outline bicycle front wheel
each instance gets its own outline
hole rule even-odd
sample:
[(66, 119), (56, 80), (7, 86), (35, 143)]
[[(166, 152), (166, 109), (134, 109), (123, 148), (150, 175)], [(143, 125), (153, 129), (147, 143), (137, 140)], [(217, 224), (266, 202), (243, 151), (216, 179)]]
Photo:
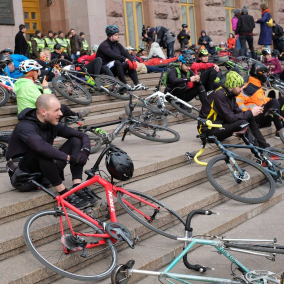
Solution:
[(142, 124), (134, 123), (129, 126), (129, 131), (134, 135), (143, 139), (149, 140), (150, 141), (159, 142), (170, 143), (178, 141), (180, 139), (180, 135), (175, 131), (171, 129), (165, 127), (148, 124)]
[[(82, 248), (78, 242), (72, 238), (72, 234), (65, 215), (63, 212), (58, 212), (54, 210), (46, 210), (35, 214), (28, 219), (24, 227), (24, 235), (25, 241), (29, 249), (38, 261), (55, 272), (65, 277), (82, 281), (98, 281), (108, 277), (116, 266), (117, 260), (117, 252), (110, 239), (106, 239), (89, 236), (92, 234), (102, 232), (95, 225), (79, 216), (69, 213), (68, 216), (74, 230), (74, 235), (79, 237), (87, 242), (86, 251), (88, 257), (82, 257)], [(64, 230), (64, 234), (62, 237), (60, 222), (61, 217)]]
[(9, 93), (5, 88), (0, 85), (0, 107), (4, 105), (8, 102), (9, 97)]
[(79, 104), (86, 105), (90, 104), (92, 101), (92, 97), (91, 95), (83, 86), (76, 82), (74, 82), (70, 80), (65, 76), (57, 76), (52, 79), (52, 81), (53, 87), (63, 96), (71, 101), (72, 101)]
[[(198, 119), (197, 118), (199, 115), (200, 109), (194, 106), (188, 108), (186, 105), (181, 105), (173, 99), (170, 102), (173, 107), (181, 113), (185, 115), (194, 119)], [(181, 107), (185, 106), (184, 107), (184, 108)], [(191, 105), (190, 102), (189, 104)]]
[(123, 194), (120, 192), (117, 193), (118, 200), (122, 207), (126, 210), (129, 215), (142, 224), (152, 230), (164, 236), (175, 240), (179, 237), (183, 237), (185, 228), (185, 222), (181, 216), (164, 204), (156, 199), (152, 197), (137, 191), (130, 190), (129, 193), (134, 194), (137, 198), (129, 196), (127, 193)]
[[(165, 127), (169, 126), (168, 125), (168, 120), (166, 115), (164, 115), (160, 109), (154, 106), (149, 103), (146, 103), (146, 105), (142, 103), (138, 103), (134, 104), (134, 109), (132, 114), (134, 118), (144, 123), (148, 123), (161, 125)], [(125, 111), (128, 116), (130, 113), (130, 109), (129, 104), (125, 106)]]
[(259, 243), (257, 244), (241, 243), (226, 241), (224, 242), (225, 248), (233, 248), (247, 250), (258, 251), (263, 252), (280, 254), (284, 254), (284, 246), (282, 245), (274, 244), (276, 245), (270, 244), (263, 244)]
[(235, 163), (223, 154), (210, 160), (206, 168), (206, 174), (208, 179), (211, 184), (217, 191), (226, 196), (237, 201), (253, 204), (265, 202), (271, 198), (275, 191), (275, 184), (273, 179), (267, 171), (259, 165), (249, 160), (239, 156), (234, 156)]

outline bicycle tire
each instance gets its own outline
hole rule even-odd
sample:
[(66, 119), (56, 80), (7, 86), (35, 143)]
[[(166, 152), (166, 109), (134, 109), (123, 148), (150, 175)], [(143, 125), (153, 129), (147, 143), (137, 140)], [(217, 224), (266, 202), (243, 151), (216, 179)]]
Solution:
[(255, 245), (247, 244), (240, 244), (228, 242), (224, 242), (224, 244), (226, 247), (230, 247), (240, 249), (258, 251), (263, 252), (280, 254), (284, 254), (284, 246), (279, 245), (275, 245), (276, 248), (274, 248), (272, 244), (259, 244)]
[(5, 105), (8, 102), (9, 98), (9, 93), (4, 87), (0, 85), (0, 107)]
[(0, 148), (0, 173), (7, 172), (6, 165), (7, 164), (6, 157), (6, 153), (8, 146), (8, 144), (6, 143), (0, 142), (1, 147)]
[[(59, 221), (58, 219), (65, 216), (64, 212), (58, 212), (54, 210), (45, 210), (32, 215), (26, 222), (24, 228), (24, 239), (29, 249), (36, 259), (53, 271), (61, 275), (75, 280), (86, 281), (98, 281), (107, 278), (115, 267), (117, 262), (117, 252), (110, 239), (104, 239), (106, 246), (102, 245), (105, 249), (100, 249), (103, 251), (102, 256), (99, 252), (91, 251), (97, 254), (86, 258), (82, 257), (78, 246), (70, 252), (70, 250), (65, 254), (63, 250), (63, 245), (61, 241), (61, 233)], [(93, 224), (79, 216), (69, 213), (68, 216), (71, 223), (74, 219), (73, 229), (79, 229), (81, 234), (95, 232), (102, 233), (102, 231)], [(107, 269), (99, 274), (91, 275), (93, 274), (83, 275), (75, 274), (74, 270), (80, 272), (81, 267), (86, 274), (90, 272), (94, 273), (94, 261), (100, 262), (100, 269)], [(102, 268), (108, 256), (111, 256), (110, 265), (106, 264), (106, 268)], [(39, 223), (34, 229), (33, 225), (42, 217), (42, 228)], [(64, 225), (68, 228), (70, 227), (65, 219)], [(45, 257), (48, 256), (52, 258), (49, 262)], [(92, 250), (96, 248), (87, 248), (86, 251)], [(56, 257), (56, 253), (58, 253), (58, 260), (54, 260)], [(57, 266), (60, 259), (60, 264), (62, 268)], [(36, 247), (38, 245), (41, 251), (38, 251)], [(52, 246), (56, 247), (52, 251)], [(83, 263), (78, 263), (80, 259)], [(42, 256), (45, 252), (46, 256)], [(84, 236), (85, 239), (89, 237)], [(92, 238), (93, 241), (96, 238)], [(98, 238), (101, 240), (104, 238)], [(105, 250), (111, 250), (108, 252)], [(71, 271), (65, 271), (69, 269)]]
[[(148, 124), (142, 124), (134, 123), (129, 126), (129, 131), (134, 135), (143, 139), (156, 142), (171, 143), (178, 141), (180, 139), (180, 135), (175, 131), (169, 128), (164, 127), (156, 125)], [(166, 138), (160, 137), (162, 136), (157, 135), (156, 131), (160, 131), (160, 135), (165, 134)], [(170, 138), (166, 137), (170, 134), (174, 136)]]
[[(209, 181), (214, 188), (219, 192), (227, 197), (243, 203), (255, 204), (264, 202), (270, 199), (273, 195), (275, 191), (275, 184), (273, 179), (269, 173), (265, 169), (253, 162), (249, 160), (239, 156), (234, 156), (234, 158), (238, 163), (237, 164), (243, 163), (246, 167), (245, 176), (240, 178), (236, 176), (231, 175), (230, 170), (226, 170), (228, 160), (228, 156), (223, 155), (212, 158), (209, 162), (206, 167), (206, 174)], [(225, 189), (221, 183), (220, 185), (219, 177), (225, 177), (223, 176), (231, 177), (223, 182), (222, 183), (229, 189)], [(258, 196), (258, 190), (254, 188), (259, 184), (263, 187), (259, 188), (260, 196)], [(240, 196), (234, 192), (245, 195), (244, 196)], [(262, 174), (262, 176), (260, 176), (261, 180), (259, 182), (259, 175)], [(232, 185), (228, 183), (233, 180)], [(238, 178), (238, 184), (235, 179), (235, 178)], [(244, 184), (247, 180), (249, 183)], [(232, 163), (231, 165), (233, 168), (234, 166)], [(242, 164), (242, 170), (244, 167)], [(265, 190), (262, 189), (264, 186)], [(218, 163), (220, 161), (223, 163)]]
[[(164, 204), (158, 200), (152, 197), (140, 192), (132, 190), (127, 191), (143, 199), (148, 202), (156, 205), (163, 209), (163, 211), (161, 211), (155, 215), (155, 219), (151, 223), (147, 222), (144, 216), (135, 211), (133, 213), (133, 207), (129, 207), (125, 202), (126, 202), (123, 196), (128, 194), (123, 194), (118, 190), (117, 197), (118, 201), (128, 214), (140, 223), (159, 234), (171, 239), (176, 239), (184, 236), (184, 232), (185, 222), (183, 218), (169, 207)], [(143, 207), (142, 202), (132, 197), (128, 196), (127, 201), (131, 203), (137, 209), (145, 214), (148, 214), (148, 216), (152, 216), (154, 213), (153, 207), (144, 204)], [(165, 231), (168, 230), (168, 232)]]
[[(76, 82), (70, 81), (66, 76), (62, 75), (63, 76), (57, 76), (52, 79), (52, 84), (55, 89), (59, 93), (64, 97), (75, 103), (85, 105), (89, 105), (92, 101), (92, 97), (90, 93), (80, 84)], [(76, 97), (80, 96), (82, 99), (82, 93), (85, 97), (83, 100)], [(74, 94), (74, 90), (75, 92), (75, 97)]]
[[(174, 99), (173, 98), (170, 102), (173, 107), (181, 113), (187, 116), (196, 120), (199, 115), (199, 113), (200, 109), (196, 110), (193, 108), (191, 108), (191, 112), (188, 112), (188, 111), (183, 109), (176, 103)], [(194, 112), (193, 114), (192, 112), (193, 110)]]
[(280, 140), (281, 138), (282, 143), (284, 143), (284, 128), (281, 128), (279, 132)]
[[(164, 115), (162, 111), (158, 108), (148, 103), (146, 105), (142, 103), (137, 103), (135, 104), (134, 105), (134, 109), (132, 114), (134, 118), (144, 123), (148, 123), (155, 124), (157, 123), (159, 126), (161, 121), (162, 122), (162, 126), (167, 127), (168, 125), (168, 120), (166, 115)], [(128, 103), (125, 107), (125, 111), (128, 116), (130, 115), (130, 108)]]
[(102, 146), (100, 137), (95, 135), (88, 135), (90, 140), (91, 145), (90, 150), (90, 154), (92, 154), (98, 152), (101, 147)]
[[(104, 87), (103, 91), (108, 92), (106, 93), (113, 97), (115, 98), (123, 100), (129, 100), (130, 98), (130, 91), (126, 85), (120, 81), (110, 76), (104, 75), (99, 75), (97, 76), (96, 77), (96, 82), (99, 82), (99, 84)], [(121, 89), (121, 93), (120, 91)]]

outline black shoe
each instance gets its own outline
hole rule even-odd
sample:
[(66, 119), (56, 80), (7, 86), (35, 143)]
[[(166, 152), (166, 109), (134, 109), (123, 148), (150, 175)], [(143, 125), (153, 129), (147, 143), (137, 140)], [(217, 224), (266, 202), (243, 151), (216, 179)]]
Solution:
[(90, 188), (86, 187), (80, 190), (75, 193), (78, 197), (85, 201), (89, 203), (89, 205), (95, 205), (98, 201), (97, 199), (92, 192)]
[(66, 200), (72, 205), (77, 208), (81, 209), (86, 207), (90, 205), (91, 204), (87, 201), (81, 198), (76, 194), (70, 194), (72, 195), (68, 196)]

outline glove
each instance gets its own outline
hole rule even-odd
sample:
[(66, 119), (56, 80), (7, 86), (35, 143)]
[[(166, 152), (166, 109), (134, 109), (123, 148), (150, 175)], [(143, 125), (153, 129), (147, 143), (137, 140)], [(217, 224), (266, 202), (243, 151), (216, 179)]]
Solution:
[(80, 152), (76, 155), (70, 155), (70, 164), (74, 165), (83, 166), (87, 163), (88, 158), (89, 154), (89, 152), (85, 150), (84, 150)]
[(188, 82), (187, 84), (187, 88), (190, 89), (194, 86), (194, 83), (192, 82)]
[(132, 70), (136, 70), (137, 68), (137, 64), (134, 60), (133, 62), (129, 60), (127, 62), (129, 66), (129, 69)]

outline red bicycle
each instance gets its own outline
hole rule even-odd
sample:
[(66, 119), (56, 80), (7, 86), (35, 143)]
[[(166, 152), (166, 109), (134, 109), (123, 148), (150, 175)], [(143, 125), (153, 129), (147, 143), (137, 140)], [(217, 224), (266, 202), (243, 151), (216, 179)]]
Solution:
[[(51, 196), (57, 201), (57, 206), (52, 210), (46, 210), (36, 213), (27, 220), (24, 229), (24, 237), (27, 245), (32, 254), (45, 266), (62, 275), (76, 280), (87, 281), (98, 281), (108, 277), (116, 266), (117, 262), (117, 256), (116, 245), (121, 241), (126, 241), (129, 246), (134, 249), (134, 241), (131, 240), (131, 233), (125, 226), (117, 222), (116, 210), (113, 197), (116, 196), (121, 206), (135, 219), (152, 230), (164, 236), (175, 240), (179, 237), (183, 237), (185, 222), (181, 216), (161, 202), (143, 193), (135, 191), (128, 191), (120, 187), (114, 186), (113, 179), (109, 182), (95, 173), (99, 171), (99, 165), (104, 155), (109, 151), (120, 150), (113, 145), (109, 145), (101, 154), (92, 169), (84, 172), (88, 175), (87, 181), (61, 196), (56, 195), (34, 180), (39, 174), (23, 174), (20, 178), (19, 182), (32, 182)], [(100, 184), (105, 189), (107, 201), (107, 215), (96, 217), (92, 217), (87, 214), (88, 210), (82, 211), (76, 208), (66, 201), (66, 197), (85, 187), (89, 186), (96, 183)], [(102, 217), (110, 217), (110, 222), (103, 221)]]

